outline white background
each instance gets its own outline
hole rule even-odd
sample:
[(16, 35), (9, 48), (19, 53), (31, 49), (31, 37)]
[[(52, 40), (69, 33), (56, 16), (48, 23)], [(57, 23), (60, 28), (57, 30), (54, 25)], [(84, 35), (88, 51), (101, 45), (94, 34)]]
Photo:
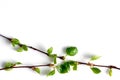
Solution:
[[(45, 51), (50, 47), (54, 47), (54, 53), (56, 53), (59, 55), (65, 55), (63, 51), (64, 47), (69, 46), (77, 46), (79, 50), (79, 53), (74, 57), (68, 57), (68, 59), (72, 59), (80, 61), (84, 61), (86, 62), (89, 60), (84, 56), (90, 54), (94, 54), (102, 56), (99, 60), (94, 62), (94, 63), (99, 64), (109, 65), (111, 64), (120, 67), (120, 61), (119, 63), (120, 57), (120, 5), (120, 1), (118, 0), (7, 0), (0, 0), (0, 34), (3, 34), (10, 37), (15, 37), (19, 39), (23, 43), (34, 46), (35, 47)], [(101, 74), (96, 75), (92, 73), (89, 67), (80, 65), (82, 66), (79, 66), (78, 71), (71, 71), (67, 74), (62, 75), (57, 73), (52, 77), (46, 77), (45, 75), (49, 69), (50, 68), (41, 68), (41, 75), (38, 74), (29, 69), (15, 69), (9, 72), (4, 71), (0, 71), (0, 80), (22, 80), (26, 79), (33, 80), (86, 80), (91, 80), (95, 79), (100, 80), (116, 80), (120, 78), (120, 71), (118, 70), (113, 70), (113, 75), (114, 76), (110, 77), (106, 74), (106, 69), (104, 68), (99, 68), (102, 70)], [(0, 64), (2, 68), (3, 63), (7, 61), (19, 61), (26, 65), (39, 64), (43, 64), (48, 63), (50, 62), (48, 58), (44, 55), (32, 50), (30, 50), (27, 52), (17, 53), (8, 42), (4, 39), (0, 37)]]

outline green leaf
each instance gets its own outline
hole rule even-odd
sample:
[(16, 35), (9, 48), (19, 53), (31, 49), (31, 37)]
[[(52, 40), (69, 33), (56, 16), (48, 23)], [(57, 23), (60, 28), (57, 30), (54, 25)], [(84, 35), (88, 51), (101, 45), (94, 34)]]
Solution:
[(51, 54), (50, 57), (53, 58), (54, 64), (58, 63), (57, 62), (57, 54)]
[(19, 62), (14, 62), (16, 63), (10, 62), (6, 62), (4, 65), (5, 70), (9, 71), (10, 70), (15, 66), (23, 63)]
[(100, 58), (100, 56), (95, 56), (97, 55), (93, 56), (92, 56), (90, 60), (92, 60), (90, 61), (96, 60)]
[(53, 51), (53, 47), (50, 47), (47, 51), (47, 52), (50, 56)]
[(77, 64), (78, 66), (77, 61), (73, 66), (73, 70), (77, 70)]
[(7, 70), (7, 71), (11, 70), (14, 65), (15, 67), (15, 64), (11, 62), (6, 62), (4, 65), (5, 70)]
[(49, 72), (47, 76), (53, 76), (55, 74), (55, 70), (53, 70)]
[(109, 69), (108, 73), (110, 77), (111, 75), (112, 77), (112, 69)]
[(22, 47), (24, 51), (28, 51), (28, 49), (27, 45), (23, 44), (25, 45), (22, 45)]
[(21, 48), (20, 46), (17, 50), (17, 52), (22, 52), (23, 50), (22, 46)]
[(58, 63), (57, 62), (56, 59), (57, 59), (56, 55), (54, 58), (54, 64)]
[(40, 69), (36, 67), (32, 69), (39, 74), (40, 74)]
[(58, 72), (62, 74), (67, 73), (70, 71), (70, 66), (74, 67), (73, 68), (73, 70), (77, 70), (77, 65), (79, 64), (75, 61), (69, 60), (71, 61), (65, 61), (65, 62), (61, 64), (56, 67)]
[(71, 61), (67, 61), (72, 67), (73, 65), (73, 70), (77, 70), (77, 65), (79, 64), (75, 61), (69, 60)]
[(23, 63), (20, 62), (16, 62), (15, 65), (19, 65)]
[(93, 67), (90, 69), (94, 72), (92, 73), (99, 74), (101, 71), (99, 68)]
[(67, 48), (66, 49), (66, 54), (70, 56), (73, 56), (77, 54), (78, 52), (78, 51), (77, 47), (69, 47)]
[(57, 62), (57, 55), (55, 54), (53, 58), (54, 62), (55, 65)]
[(11, 42), (13, 46), (14, 47), (19, 44), (20, 44), (20, 41), (18, 39), (14, 38), (11, 40)]
[(10, 68), (14, 66), (14, 63), (10, 62), (6, 62), (4, 65), (4, 68)]
[(56, 67), (58, 72), (62, 74), (67, 73), (70, 71), (70, 64), (67, 62), (65, 62), (60, 65)]

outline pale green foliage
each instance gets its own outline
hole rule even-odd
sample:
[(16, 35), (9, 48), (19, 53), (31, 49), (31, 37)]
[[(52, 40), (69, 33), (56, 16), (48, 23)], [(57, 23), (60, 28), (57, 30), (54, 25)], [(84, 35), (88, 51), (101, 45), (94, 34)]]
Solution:
[(109, 76), (112, 76), (112, 69), (109, 69), (108, 72)]
[(17, 50), (17, 52), (22, 52), (23, 50), (22, 46), (21, 48), (20, 46)]
[(90, 59), (91, 61), (96, 60), (100, 58), (100, 56), (94, 55), (96, 56), (92, 56)]

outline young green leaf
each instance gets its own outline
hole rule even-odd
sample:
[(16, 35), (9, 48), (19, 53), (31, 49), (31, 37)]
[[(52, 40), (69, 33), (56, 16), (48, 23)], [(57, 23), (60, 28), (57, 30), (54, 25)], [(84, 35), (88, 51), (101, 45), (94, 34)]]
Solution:
[(73, 56), (77, 54), (78, 52), (78, 51), (77, 47), (67, 47), (66, 50), (66, 54), (70, 56)]
[(20, 41), (18, 39), (14, 38), (11, 40), (11, 42), (13, 46), (14, 47), (19, 44), (20, 44)]
[(51, 54), (50, 57), (53, 58), (54, 64), (58, 63), (57, 62), (57, 55), (55, 54)]
[(6, 62), (4, 65), (5, 70), (9, 71), (10, 69), (11, 71), (12, 67), (13, 67), (15, 66), (23, 63), (19, 62), (14, 62), (16, 63), (10, 62)]
[(40, 69), (36, 67), (32, 69), (39, 74), (40, 74)]
[(95, 56), (97, 55), (93, 56), (90, 58), (91, 61), (96, 60), (100, 58), (100, 56)]
[(77, 61), (73, 66), (73, 70), (77, 70), (77, 64), (78, 66)]
[(67, 62), (65, 62), (60, 65), (56, 67), (58, 72), (62, 74), (67, 73), (70, 71), (70, 64)]
[(112, 77), (112, 69), (109, 69), (108, 73), (110, 77), (111, 75)]
[(92, 67), (91, 70), (94, 72), (92, 73), (98, 74), (102, 71), (100, 69), (96, 67)]
[(17, 52), (22, 52), (23, 50), (22, 46), (21, 48), (20, 46), (17, 50)]
[(15, 65), (19, 65), (23, 63), (20, 62), (16, 62)]
[(22, 45), (22, 47), (24, 51), (28, 51), (28, 49), (27, 45), (23, 44), (25, 45)]
[(57, 55), (55, 54), (53, 58), (54, 62), (55, 65), (57, 62)]
[(53, 51), (53, 47), (50, 47), (47, 51), (47, 52), (50, 56)]
[(5, 70), (7, 70), (7, 71), (11, 70), (14, 65), (15, 67), (15, 64), (11, 62), (6, 62), (4, 65)]
[(10, 68), (14, 66), (14, 63), (10, 62), (6, 62), (4, 65), (4, 68)]
[(58, 63), (57, 62), (56, 58), (57, 60), (57, 56), (55, 56), (54, 59), (54, 64)]
[(77, 70), (77, 65), (79, 64), (75, 61), (69, 60), (71, 61), (67, 61), (69, 64), (70, 65), (73, 67), (73, 70)]
[(49, 72), (47, 76), (53, 76), (55, 74), (55, 70), (53, 70)]

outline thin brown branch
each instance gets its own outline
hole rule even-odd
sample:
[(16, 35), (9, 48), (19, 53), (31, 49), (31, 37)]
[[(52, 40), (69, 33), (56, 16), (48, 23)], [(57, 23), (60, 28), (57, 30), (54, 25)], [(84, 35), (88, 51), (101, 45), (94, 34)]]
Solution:
[[(49, 56), (47, 52), (43, 51), (31, 46), (27, 45), (27, 47), (34, 50), (44, 54), (48, 56)], [(6, 39), (11, 42), (12, 38), (4, 36), (5, 35), (0, 34), (0, 36)], [(62, 60), (64, 60), (64, 56), (58, 56), (56, 57)], [(19, 44), (19, 46), (22, 46), (24, 44)]]
[[(111, 68), (115, 69), (120, 70), (120, 68), (112, 65), (99, 65), (91, 63), (89, 63), (81, 62), (77, 61), (79, 65), (80, 64), (90, 66), (95, 66), (100, 67)], [(54, 65), (52, 64), (48, 64), (46, 65), (41, 65), (27, 66), (16, 66), (11, 68), (29, 68), (36, 67), (49, 66)], [(48, 53), (38, 49), (34, 47), (30, 46), (27, 45), (27, 47), (34, 50), (42, 53), (48, 56), (49, 57)], [(11, 42), (12, 38), (10, 38), (0, 34), (0, 36), (4, 37), (5, 38)], [(66, 59), (65, 58), (64, 56), (58, 56), (56, 57), (62, 60)], [(6, 68), (1, 68), (0, 70), (4, 70)], [(24, 44), (19, 44), (19, 46), (22, 46)]]
[(91, 66), (103, 67), (107, 68), (111, 68), (120, 70), (120, 68), (117, 67), (112, 65), (100, 65), (91, 63), (79, 62), (78, 60), (78, 64), (81, 64)]
[[(31, 69), (35, 67), (48, 67), (46, 66), (50, 67), (52, 67), (50, 66), (54, 64), (48, 64), (44, 65), (38, 65), (26, 66), (14, 66), (9, 68), (31, 68)], [(6, 70), (6, 68), (1, 68), (0, 70)]]

